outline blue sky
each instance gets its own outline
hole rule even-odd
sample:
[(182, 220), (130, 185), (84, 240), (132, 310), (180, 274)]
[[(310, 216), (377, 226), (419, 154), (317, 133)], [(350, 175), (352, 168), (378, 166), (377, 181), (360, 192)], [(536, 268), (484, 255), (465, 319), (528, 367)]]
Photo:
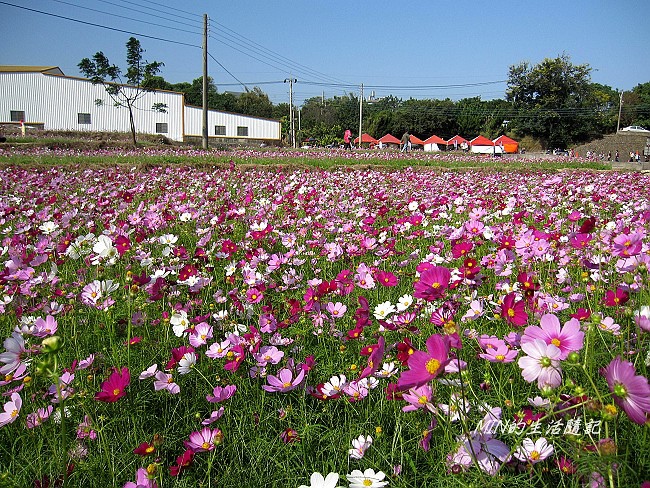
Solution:
[(0, 0), (0, 29), (3, 41), (0, 51), (0, 65), (58, 65), (67, 75), (79, 76), (78, 62), (100, 50), (114, 63), (125, 69), (125, 45), (131, 34), (89, 25), (96, 24), (135, 33), (145, 50), (144, 59), (166, 63), (161, 73), (169, 82), (190, 81), (202, 75), (202, 14), (207, 13), (210, 19), (209, 72), (221, 91), (243, 91), (240, 81), (251, 87), (257, 85), (276, 103), (289, 101), (289, 86), (282, 80), (295, 77), (294, 95), (297, 106), (306, 98), (323, 95), (327, 98), (358, 91), (362, 82), (366, 97), (372, 90), (377, 97), (393, 95), (399, 98), (461, 98), (479, 96), (484, 100), (504, 97), (509, 66), (526, 60), (533, 64), (566, 53), (574, 64), (589, 64), (593, 69), (591, 80), (623, 91), (650, 80), (650, 0), (586, 0), (420, 1), (403, 2), (391, 1), (288, 0), (210, 1), (184, 0)]

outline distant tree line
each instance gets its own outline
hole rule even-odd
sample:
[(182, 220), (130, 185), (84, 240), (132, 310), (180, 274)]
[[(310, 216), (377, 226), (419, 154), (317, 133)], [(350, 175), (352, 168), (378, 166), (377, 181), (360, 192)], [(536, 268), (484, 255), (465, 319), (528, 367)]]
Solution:
[[(591, 82), (591, 68), (588, 64), (574, 65), (566, 54), (553, 59), (548, 58), (535, 65), (525, 62), (510, 66), (505, 99), (483, 100), (478, 96), (455, 101), (448, 99), (401, 99), (391, 96), (363, 103), (363, 131), (377, 137), (390, 133), (399, 138), (405, 131), (425, 139), (434, 134), (446, 140), (456, 134), (471, 138), (480, 134), (492, 139), (504, 133), (516, 138), (529, 136), (539, 141), (544, 148), (565, 147), (589, 141), (616, 130), (619, 113), (620, 93), (608, 86)], [(331, 98), (315, 97), (306, 100), (301, 107), (301, 123), (300, 140), (311, 138), (321, 145), (340, 142), (347, 127), (357, 134), (359, 125), (359, 96), (352, 93)], [(289, 103), (274, 104), (258, 86), (243, 93), (219, 92), (213, 80), (209, 78), (208, 107), (213, 109), (282, 120), (284, 134), (289, 132)], [(620, 126), (642, 125), (650, 129), (650, 81), (636, 86), (633, 90), (624, 92)], [(163, 89), (184, 92), (187, 104), (202, 106), (202, 77), (189, 82), (171, 84), (159, 76), (150, 76), (145, 83), (147, 88)]]

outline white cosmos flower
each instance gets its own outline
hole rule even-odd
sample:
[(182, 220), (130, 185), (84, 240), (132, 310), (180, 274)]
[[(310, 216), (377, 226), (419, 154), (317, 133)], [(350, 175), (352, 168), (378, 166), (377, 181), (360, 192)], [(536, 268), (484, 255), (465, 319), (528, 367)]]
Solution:
[(315, 471), (310, 478), (310, 486), (302, 485), (298, 488), (341, 488), (337, 484), (339, 479), (339, 475), (337, 473), (331, 472), (325, 477), (321, 474)]
[(395, 305), (392, 305), (390, 301), (386, 301), (376, 306), (373, 312), (374, 317), (379, 320), (385, 319), (391, 314), (396, 311)]
[(406, 294), (398, 298), (398, 302), (396, 307), (397, 311), (401, 312), (406, 310), (412, 305), (414, 300), (412, 295)]
[(178, 237), (172, 234), (164, 234), (159, 237), (158, 240), (160, 244), (166, 245), (168, 246), (173, 244), (177, 242), (178, 238)]
[(170, 319), (170, 323), (172, 326), (173, 331), (176, 336), (179, 337), (183, 336), (185, 332), (189, 325), (189, 321), (187, 316), (187, 312), (180, 310), (179, 312), (175, 312)]
[(196, 363), (196, 354), (193, 352), (189, 352), (184, 354), (182, 358), (179, 360), (178, 367), (178, 371), (180, 375), (188, 374), (195, 365)]
[(55, 222), (49, 221), (47, 221), (40, 225), (39, 228), (44, 234), (50, 234), (57, 230), (59, 226)]
[[(366, 436), (361, 435), (356, 439), (352, 439), (352, 449), (348, 450), (350, 458), (357, 459), (362, 459), (365, 453), (372, 443), (374, 441), (370, 435)], [(362, 486), (368, 486), (367, 484)]]
[(347, 477), (348, 482), (350, 482), (349, 488), (377, 488), (384, 487), (390, 483), (387, 481), (383, 481), (386, 475), (381, 471), (376, 473), (371, 467), (362, 472), (359, 470), (353, 470)]

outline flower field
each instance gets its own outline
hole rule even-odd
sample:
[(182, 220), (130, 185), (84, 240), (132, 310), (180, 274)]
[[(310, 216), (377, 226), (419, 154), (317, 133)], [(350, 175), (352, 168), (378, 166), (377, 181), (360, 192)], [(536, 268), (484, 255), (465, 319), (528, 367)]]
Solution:
[[(648, 268), (650, 261), (650, 177), (645, 174), (574, 169), (558, 171), (534, 162), (535, 170), (506, 171), (502, 168), (452, 170), (420, 167), (278, 167), (243, 154), (216, 166), (106, 164), (100, 167), (77, 164), (85, 155), (58, 155), (68, 165), (5, 165), (0, 168), (0, 256), (0, 486), (241, 487), (367, 487), (479, 486), (636, 487), (650, 485), (649, 435), (650, 303)], [(35, 150), (24, 157), (45, 157)]]

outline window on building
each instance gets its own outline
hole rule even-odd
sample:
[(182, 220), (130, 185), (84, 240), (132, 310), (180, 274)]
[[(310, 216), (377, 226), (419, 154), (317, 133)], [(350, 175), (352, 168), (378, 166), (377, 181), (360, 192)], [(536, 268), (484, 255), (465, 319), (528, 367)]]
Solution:
[(225, 136), (226, 134), (226, 126), (216, 125), (215, 128), (215, 135), (221, 136)]
[(237, 129), (237, 136), (247, 137), (248, 135), (248, 127), (242, 126), (238, 126)]
[(12, 110), (11, 112), (10, 110), (10, 118), (11, 122), (18, 122), (25, 121), (25, 112), (23, 111), (16, 111)]
[(78, 124), (91, 124), (91, 114), (87, 113), (78, 113)]
[(166, 123), (156, 123), (156, 133), (167, 133), (168, 131), (168, 124)]

